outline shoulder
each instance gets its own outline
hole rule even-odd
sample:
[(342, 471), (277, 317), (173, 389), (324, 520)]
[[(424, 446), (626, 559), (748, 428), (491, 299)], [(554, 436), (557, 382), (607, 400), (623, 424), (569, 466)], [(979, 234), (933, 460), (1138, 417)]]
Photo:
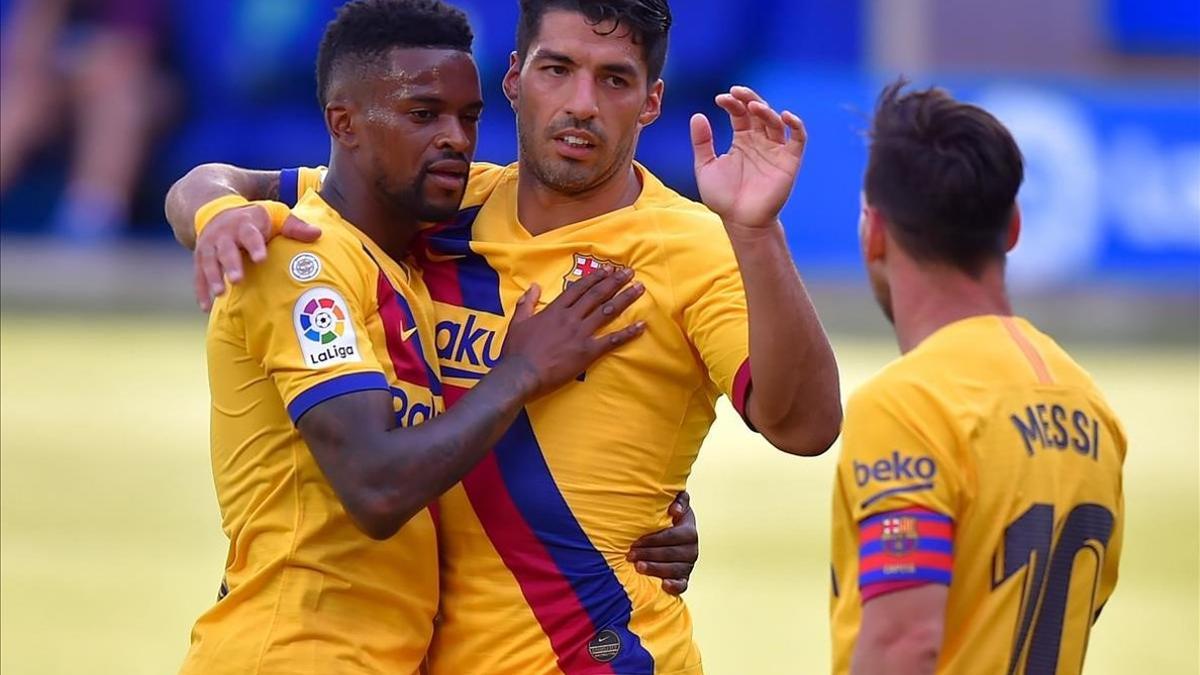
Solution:
[(944, 390), (938, 382), (937, 370), (921, 355), (911, 353), (893, 360), (858, 388), (847, 400), (844, 428), (847, 434), (853, 435), (865, 428), (875, 428), (891, 425), (902, 425), (912, 429), (927, 428), (935, 424), (944, 424), (944, 413), (940, 399)]
[(1046, 361), (1056, 380), (1064, 384), (1099, 393), (1099, 388), (1090, 372), (1081, 364), (1052, 337), (1042, 332), (1029, 321), (1022, 319), (1016, 319), (1027, 325), (1031, 340)]
[(692, 200), (662, 186), (637, 204), (637, 216), (644, 225), (640, 231), (659, 239), (675, 260), (694, 260), (699, 261), (732, 260), (733, 250), (721, 218), (701, 203)]
[(662, 181), (639, 165), (638, 169), (643, 180), (643, 192), (637, 203), (638, 214), (660, 220), (662, 229), (668, 232), (688, 233), (723, 230), (721, 219), (704, 204), (684, 196), (666, 185)]
[(359, 300), (370, 297), (372, 289), (367, 287), (371, 262), (358, 239), (343, 227), (310, 211), (305, 211), (303, 201), (293, 213), (322, 230), (321, 237), (313, 242), (302, 242), (278, 236), (268, 243), (266, 259), (260, 263), (247, 266), (245, 279), (234, 288), (242, 295), (269, 302), (274, 298), (297, 297), (307, 289), (319, 286), (335, 287), (349, 297)]
[(463, 199), (461, 208), (465, 209), (480, 205), (484, 202), (502, 185), (509, 181), (515, 180), (517, 175), (517, 167), (516, 163), (504, 166), (483, 162), (476, 162), (471, 165), (467, 188)]
[(900, 408), (902, 401), (916, 394), (917, 390), (909, 374), (912, 369), (910, 364), (904, 357), (900, 357), (884, 367), (865, 382), (848, 397), (847, 404), (847, 424), (859, 417), (870, 417), (883, 410)]
[(1053, 377), (1057, 383), (1076, 389), (1088, 400), (1116, 438), (1123, 454), (1127, 441), (1126, 431), (1118, 415), (1103, 390), (1089, 371), (1051, 337), (1034, 328), (1034, 340), (1047, 362)]
[[(314, 192), (309, 192), (292, 211), (292, 215), (321, 230), (321, 236), (314, 242), (303, 242), (281, 237), (274, 238), (268, 245), (268, 262), (278, 267), (300, 255), (310, 255), (318, 257), (323, 264), (345, 272), (347, 267), (356, 268), (369, 261), (361, 242), (340, 220), (327, 204)], [(299, 272), (300, 277), (306, 276), (305, 269), (289, 271)]]

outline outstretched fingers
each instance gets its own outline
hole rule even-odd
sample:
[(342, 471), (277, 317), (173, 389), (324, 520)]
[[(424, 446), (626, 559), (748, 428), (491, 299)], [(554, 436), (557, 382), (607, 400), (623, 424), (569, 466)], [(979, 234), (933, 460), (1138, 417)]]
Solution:
[(694, 163), (697, 170), (712, 161), (716, 158), (713, 130), (707, 117), (700, 113), (695, 113), (690, 120), (690, 129), (694, 158)]
[(734, 96), (730, 93), (724, 93), (717, 96), (715, 99), (716, 104), (729, 115), (731, 125), (735, 134), (751, 130), (752, 126), (752, 120), (745, 103)]
[(807, 144), (807, 135), (806, 128), (802, 120), (796, 115), (789, 111), (784, 111), (782, 115), (782, 121), (786, 124), (790, 131), (790, 136), (787, 143), (787, 147), (788, 151), (798, 158), (802, 158)]
[(787, 142), (786, 127), (780, 115), (764, 102), (754, 101), (747, 106), (756, 121), (756, 131), (761, 131), (766, 138), (773, 143), (782, 145)]

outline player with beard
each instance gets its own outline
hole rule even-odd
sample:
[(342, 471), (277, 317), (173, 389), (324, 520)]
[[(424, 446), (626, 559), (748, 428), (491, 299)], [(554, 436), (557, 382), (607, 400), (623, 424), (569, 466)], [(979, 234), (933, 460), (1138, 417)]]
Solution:
[(279, 239), (264, 260), (214, 306), (207, 341), (212, 408), (211, 450), (217, 494), (230, 546), (219, 601), (196, 622), (183, 673), (415, 673), (425, 658), (438, 608), (438, 546), (428, 505), (473, 467), (532, 400), (574, 377), (597, 358), (641, 334), (641, 322), (601, 337), (592, 337), (641, 295), (642, 288), (617, 273), (572, 288), (535, 315), (536, 285), (515, 304), (501, 362), (445, 415), (435, 347), (433, 307), (426, 286), (404, 261), (421, 219), (438, 220), (455, 214), (462, 199), (481, 101), (478, 74), (470, 54), (471, 32), (463, 13), (429, 0), (362, 0), (345, 6), (323, 36), (318, 65), (319, 95), (331, 140), (330, 168), (320, 189), (304, 195), (294, 212), (325, 231), (315, 244)]
[[(632, 269), (648, 290), (622, 321), (644, 320), (648, 335), (554, 394), (529, 405), (481, 464), (440, 501), (443, 587), (442, 617), (431, 652), (432, 672), (552, 672), (693, 673), (702, 670), (689, 615), (682, 601), (637, 572), (645, 555), (627, 553), (640, 534), (666, 525), (665, 508), (683, 485), (715, 415), (714, 400), (724, 393), (751, 425), (782, 450), (799, 455), (821, 454), (835, 440), (840, 420), (836, 362), (789, 253), (778, 216), (798, 173), (806, 139), (796, 116), (776, 113), (751, 90), (738, 87), (716, 98), (734, 125), (734, 147), (717, 157), (708, 120), (698, 115), (691, 121), (698, 183), (707, 208), (670, 190), (633, 159), (640, 131), (660, 115), (670, 13), (664, 0), (523, 0), (517, 44), (503, 87), (517, 113), (521, 157), (511, 166), (474, 165), (462, 209), (455, 217), (422, 230), (415, 252), (436, 307), (438, 350), (449, 407), (496, 364), (512, 305), (533, 284), (564, 293), (601, 270)], [(320, 181), (319, 170), (254, 173), (213, 165), (177, 184), (169, 208), (177, 238), (189, 245), (195, 238), (190, 219), (200, 205), (231, 189), (257, 199), (277, 195), (289, 200)], [(254, 255), (271, 226), (262, 211), (206, 228), (197, 248), (198, 285), (204, 296), (242, 274), (239, 246)], [(309, 238), (316, 233), (292, 221), (288, 233)]]

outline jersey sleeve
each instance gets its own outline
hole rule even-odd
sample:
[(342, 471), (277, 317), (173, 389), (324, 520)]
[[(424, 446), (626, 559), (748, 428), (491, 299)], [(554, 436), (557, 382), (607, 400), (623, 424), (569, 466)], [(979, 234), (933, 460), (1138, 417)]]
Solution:
[(299, 167), (280, 170), (280, 188), (279, 193), (280, 201), (293, 208), (309, 190), (319, 190), (326, 172), (326, 167)]
[(931, 411), (918, 412), (919, 392), (912, 388), (871, 386), (853, 397), (848, 405), (843, 429), (842, 452), (837, 469), (859, 537), (859, 587), (864, 602), (882, 594), (930, 583), (949, 585), (951, 579), (955, 520), (959, 498), (959, 470), (950, 457), (952, 438), (944, 421)]
[(323, 239), (320, 247), (282, 240), (271, 244), (266, 262), (252, 267), (243, 283), (233, 287), (230, 300), (243, 325), (249, 354), (258, 361), (277, 388), (294, 423), (323, 401), (352, 392), (390, 389), (383, 366), (376, 360), (364, 319), (372, 309), (365, 279), (345, 254), (339, 255), (337, 242)]
[(749, 321), (745, 292), (739, 267), (724, 229), (717, 220), (714, 227), (705, 221), (701, 232), (684, 238), (676, 250), (669, 250), (672, 281), (680, 311), (683, 330), (703, 362), (710, 378), (748, 424), (746, 406), (751, 388), (751, 374), (749, 356)]

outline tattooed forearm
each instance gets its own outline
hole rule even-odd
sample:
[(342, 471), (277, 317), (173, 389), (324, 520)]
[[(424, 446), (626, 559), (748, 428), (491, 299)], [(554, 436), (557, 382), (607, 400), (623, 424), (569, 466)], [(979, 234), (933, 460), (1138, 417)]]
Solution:
[(533, 388), (530, 375), (516, 362), (502, 363), (454, 405), (452, 411), (414, 426), (397, 427), (385, 432), (378, 431), (379, 415), (391, 415), (391, 396), (383, 392), (367, 392), (339, 397), (321, 404), (301, 417), (298, 427), (330, 483), (360, 527), (372, 537), (386, 538), (466, 475), (510, 427)]

